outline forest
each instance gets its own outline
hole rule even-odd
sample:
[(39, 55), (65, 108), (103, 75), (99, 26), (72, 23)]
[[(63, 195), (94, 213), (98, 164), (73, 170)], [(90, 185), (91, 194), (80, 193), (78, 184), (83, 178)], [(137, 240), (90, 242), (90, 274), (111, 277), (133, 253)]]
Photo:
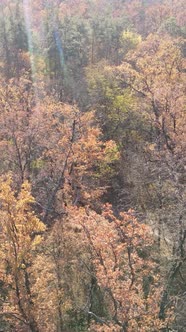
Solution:
[(0, 332), (186, 332), (186, 191), (186, 133), (185, 129), (186, 55), (186, 0), (0, 0)]

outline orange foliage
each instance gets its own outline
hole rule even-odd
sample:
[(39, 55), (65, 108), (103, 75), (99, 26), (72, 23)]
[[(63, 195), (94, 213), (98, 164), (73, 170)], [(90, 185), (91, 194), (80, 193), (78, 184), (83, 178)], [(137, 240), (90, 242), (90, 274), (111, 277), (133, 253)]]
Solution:
[(97, 318), (101, 320), (104, 327), (97, 325), (93, 325), (90, 331), (121, 331), (122, 326), (131, 332), (138, 331), (156, 331), (168, 322), (163, 323), (158, 319), (159, 307), (159, 303), (161, 296), (161, 290), (159, 277), (156, 271), (157, 267), (150, 254), (150, 249), (153, 244), (149, 227), (137, 221), (132, 211), (125, 213), (121, 213), (118, 218), (115, 217), (109, 205), (106, 205), (102, 214), (98, 215), (94, 211), (74, 208), (71, 208), (69, 212), (69, 219), (73, 219), (75, 225), (80, 224), (84, 233), (84, 244), (89, 248), (94, 268), (93, 268), (98, 284), (104, 295), (105, 302), (109, 313), (108, 318), (102, 317)]

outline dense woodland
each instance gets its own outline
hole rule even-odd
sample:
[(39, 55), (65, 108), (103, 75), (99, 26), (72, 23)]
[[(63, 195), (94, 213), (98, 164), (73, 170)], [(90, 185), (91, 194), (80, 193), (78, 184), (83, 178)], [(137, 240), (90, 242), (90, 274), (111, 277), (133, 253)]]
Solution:
[(186, 137), (185, 132), (186, 16), (186, 0), (0, 0), (0, 332), (155, 332), (186, 332), (186, 256), (185, 185)]

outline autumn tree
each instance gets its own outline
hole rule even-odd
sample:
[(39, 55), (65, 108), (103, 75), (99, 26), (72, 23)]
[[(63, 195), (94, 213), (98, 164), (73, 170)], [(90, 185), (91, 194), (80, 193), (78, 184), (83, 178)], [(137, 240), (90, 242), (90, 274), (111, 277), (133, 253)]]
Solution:
[(43, 221), (48, 222), (49, 216), (55, 218), (58, 214), (62, 213), (66, 205), (72, 204), (77, 205), (92, 204), (96, 205), (100, 196), (105, 190), (104, 185), (108, 186), (109, 182), (105, 176), (112, 176), (111, 171), (119, 157), (116, 145), (110, 141), (103, 143), (101, 141), (101, 131), (94, 123), (94, 113), (89, 113), (81, 114), (76, 107), (55, 102), (53, 98), (43, 96), (42, 102), (36, 104), (33, 85), (28, 79), (22, 78), (18, 83), (16, 88), (13, 82), (1, 89), (1, 119), (2, 123), (1, 132), (1, 147), (2, 151), (1, 168), (2, 173), (12, 170), (14, 178), (18, 186), (26, 179), (32, 180), (33, 192), (36, 198), (38, 211), (42, 214)]
[(1, 178), (1, 187), (0, 191), (1, 207), (1, 229), (0, 242), (1, 264), (1, 278), (4, 289), (9, 291), (5, 301), (2, 305), (1, 316), (4, 316), (8, 321), (12, 320), (15, 324), (14, 327), (23, 325), (25, 330), (29, 329), (33, 332), (37, 332), (38, 330), (36, 318), (36, 314), (34, 310), (34, 295), (32, 291), (32, 287), (34, 280), (32, 266), (34, 260), (36, 248), (41, 241), (41, 235), (45, 228), (44, 224), (37, 218), (32, 209), (32, 205), (35, 201), (30, 192), (31, 188), (28, 182), (23, 182), (21, 190), (18, 194), (12, 189), (13, 184), (10, 176), (6, 179)]
[(33, 288), (37, 294), (35, 298), (40, 331), (49, 331), (53, 329), (57, 331), (83, 331), (88, 329), (92, 331), (137, 331), (156, 331), (170, 324), (173, 317), (169, 310), (166, 313), (166, 318), (163, 323), (159, 318), (159, 307), (161, 299), (162, 283), (157, 263), (153, 257), (154, 244), (149, 227), (137, 221), (132, 210), (117, 217), (114, 215), (110, 206), (106, 204), (101, 215), (88, 208), (69, 206), (66, 210), (66, 215), (53, 226), (34, 262), (34, 269), (37, 276), (38, 272), (40, 276)]
[(176, 165), (183, 156), (184, 146), (184, 92), (184, 73), (183, 67), (184, 63), (182, 55), (181, 41), (167, 39), (167, 40), (160, 42), (158, 36), (143, 43), (136, 53), (137, 57), (135, 61), (135, 52), (118, 70), (118, 74), (125, 84), (131, 88), (138, 98), (141, 103), (140, 107), (142, 107), (146, 113), (146, 122), (152, 130), (149, 133), (149, 143), (147, 148), (156, 154), (156, 160), (161, 159), (162, 167), (164, 163), (164, 170), (161, 169), (160, 177), (164, 178), (164, 186), (166, 182), (166, 176), (172, 179), (172, 185), (179, 189), (181, 202), (183, 197), (182, 185), (176, 177)]
[[(117, 202), (111, 197), (119, 209), (133, 207), (139, 212), (148, 214), (146, 219), (151, 221), (157, 236), (158, 244), (162, 251), (162, 258), (166, 251), (173, 252), (176, 262), (170, 263), (170, 270), (169, 279), (172, 286), (168, 286), (169, 295), (179, 270), (184, 271), (184, 244), (185, 240), (184, 225), (184, 201), (185, 197), (183, 168), (185, 147), (184, 110), (184, 87), (185, 75), (183, 51), (184, 43), (181, 38), (175, 39), (167, 35), (161, 42), (160, 35), (149, 36), (145, 41), (138, 44), (135, 50), (131, 50), (125, 57), (121, 66), (112, 67), (105, 63), (95, 66), (87, 71), (91, 99), (98, 111), (98, 115), (105, 137), (115, 139), (120, 149), (123, 162), (119, 174), (120, 184), (113, 187), (113, 192), (117, 197)], [(182, 284), (181, 289), (183, 295), (184, 288)], [(175, 221), (177, 225), (177, 232), (175, 228)]]
[[(93, 266), (84, 262), (84, 268), (86, 268), (88, 274), (94, 278), (98, 288), (102, 295), (98, 301), (97, 308), (102, 304), (105, 309), (100, 316), (101, 309), (97, 310), (93, 303), (94, 294), (90, 292), (86, 305), (82, 308), (96, 324), (89, 330), (94, 331), (135, 331), (138, 329), (141, 331), (158, 331), (163, 325), (158, 317), (159, 311), (159, 305), (161, 296), (160, 281), (157, 271), (157, 266), (151, 255), (151, 251), (153, 243), (149, 232), (149, 228), (143, 224), (138, 223), (131, 210), (127, 213), (123, 213), (117, 218), (113, 213), (109, 205), (106, 205), (101, 215), (99, 215), (89, 209), (75, 208), (70, 210), (69, 219), (73, 218), (73, 225), (80, 225), (84, 235), (84, 245), (87, 246), (87, 254), (90, 255)], [(164, 324), (168, 323), (169, 317)]]
[[(150, 171), (148, 180), (146, 177), (146, 187), (149, 197), (153, 197), (151, 212), (155, 208), (155, 214), (158, 218), (155, 224), (157, 228), (159, 246), (163, 248), (166, 245), (164, 239), (171, 235), (174, 245), (172, 248), (175, 261), (170, 264), (169, 279), (165, 293), (171, 294), (171, 286), (179, 270), (184, 270), (185, 253), (184, 248), (185, 239), (183, 214), (184, 208), (184, 199), (185, 195), (183, 169), (181, 165), (184, 160), (185, 143), (184, 116), (184, 82), (185, 78), (184, 69), (184, 60), (182, 50), (182, 39), (177, 39), (173, 40), (168, 37), (164, 41), (160, 41), (158, 35), (149, 38), (139, 46), (138, 50), (129, 56), (118, 70), (118, 74), (122, 82), (125, 82), (126, 86), (130, 87), (139, 100), (139, 110), (143, 108), (143, 114), (146, 114), (146, 122), (149, 129), (149, 136), (144, 149), (146, 175)], [(163, 311), (168, 300), (168, 296), (164, 297), (162, 307), (161, 314), (163, 318)], [(175, 222), (177, 226), (175, 231)]]

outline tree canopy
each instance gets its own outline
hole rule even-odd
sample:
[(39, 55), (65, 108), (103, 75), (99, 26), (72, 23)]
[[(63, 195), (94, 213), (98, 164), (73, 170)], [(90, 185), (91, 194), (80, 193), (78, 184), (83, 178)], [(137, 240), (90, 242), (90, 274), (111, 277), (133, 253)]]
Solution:
[(186, 275), (185, 168), (186, 137), (185, 132), (185, 35), (185, 0), (98, 0), (2, 0), (0, 4), (0, 332), (151, 332), (186, 331), (185, 313)]

